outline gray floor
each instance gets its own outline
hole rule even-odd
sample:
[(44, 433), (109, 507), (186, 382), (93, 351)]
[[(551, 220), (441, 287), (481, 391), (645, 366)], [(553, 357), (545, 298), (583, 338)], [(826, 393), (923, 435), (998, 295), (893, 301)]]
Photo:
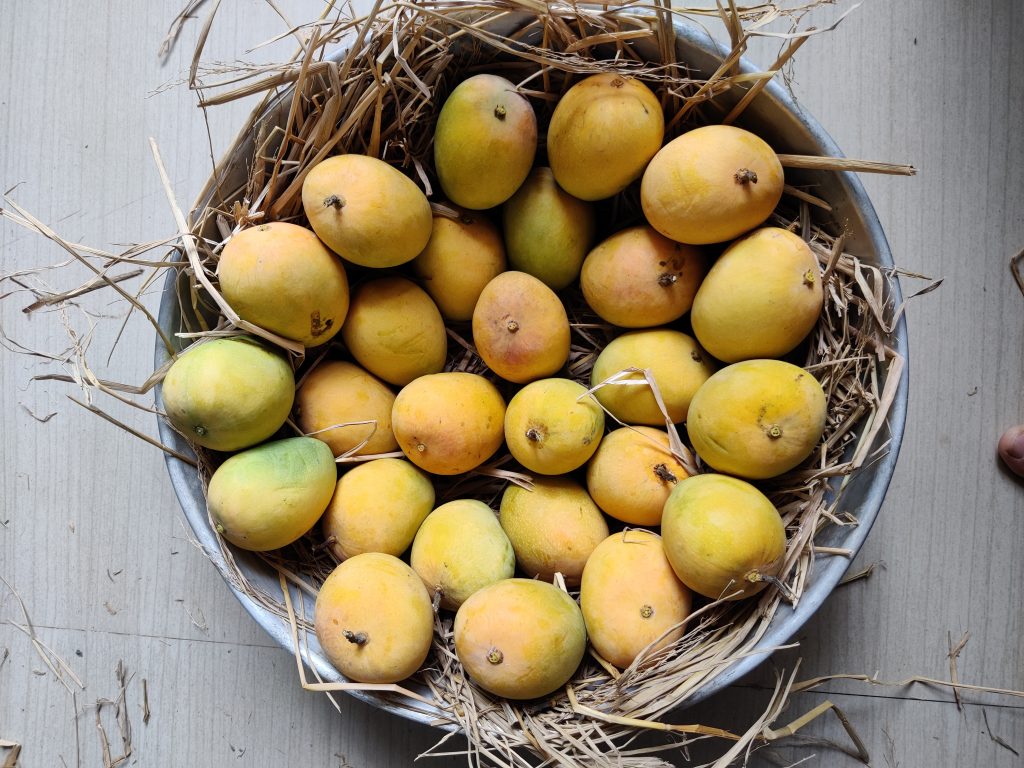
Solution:
[[(876, 674), (891, 682), (912, 676), (950, 679), (950, 648), (965, 639), (956, 664), (961, 682), (1024, 690), (1024, 485), (999, 466), (993, 447), (1003, 427), (1024, 420), (1024, 301), (1007, 264), (1024, 246), (1024, 5), (1013, 0), (966, 3), (955, 0), (872, 0), (853, 12), (835, 31), (810, 41), (797, 56), (793, 87), (850, 157), (913, 163), (916, 178), (864, 177), (899, 264), (905, 270), (945, 280), (940, 290), (910, 302), (911, 396), (905, 443), (886, 503), (853, 570), (878, 562), (874, 575), (839, 589), (800, 634), (800, 648), (777, 655), (773, 665), (788, 670), (800, 658), (799, 679), (834, 673)], [(19, 766), (102, 766), (106, 740), (113, 760), (123, 751), (123, 725), (130, 725), (131, 764), (149, 766), (405, 766), (440, 736), (344, 697), (337, 704), (299, 688), (292, 658), (272, 644), (240, 607), (203, 555), (191, 545), (159, 454), (70, 401), (77, 388), (30, 378), (59, 370), (41, 358), (0, 352), (0, 429), (4, 459), (0, 475), (0, 708), (0, 740), (22, 744)], [(183, 0), (142, 3), (30, 3), (0, 0), (0, 186), (18, 203), (71, 240), (101, 246), (165, 238), (174, 228), (146, 139), (157, 139), (179, 200), (190, 202), (210, 171), (207, 130), (189, 92), (173, 84), (186, 73), (201, 20), (188, 21), (182, 42), (161, 66), (156, 49)], [(1024, 703), (1017, 697), (964, 691), (960, 709), (946, 687), (830, 682), (818, 692), (794, 697), (784, 723), (829, 698), (845, 712), (878, 766), (1020, 766), (1024, 749)], [(210, 59), (260, 56), (241, 52), (286, 28), (267, 2), (224, 2), (208, 46)], [(758, 764), (855, 765), (855, 760), (824, 740), (850, 744), (836, 719), (825, 716), (753, 760)], [(773, 671), (769, 668), (685, 715), (684, 719), (741, 731), (764, 706)], [(59, 312), (21, 313), (29, 294), (17, 293), (0, 302), (0, 322), (6, 335), (28, 348), (60, 354), (66, 345)], [(144, 322), (127, 325), (101, 377), (141, 383), (151, 371), (152, 334)], [(6, 222), (0, 225), (0, 271), (26, 270), (63, 259), (58, 247)], [(214, 148), (221, 150), (247, 115), (247, 105), (214, 108), (209, 115)], [(90, 344), (101, 362), (120, 328), (116, 320), (100, 319)], [(116, 407), (113, 413), (150, 434), (154, 418)], [(315, 2), (285, 4), (295, 21), (307, 17)], [(62, 658), (70, 669), (59, 679), (42, 657)], [(820, 27), (851, 5), (845, 3), (820, 15)], [(754, 49), (759, 61), (771, 60), (775, 44)], [(725, 750), (720, 743), (702, 747), (705, 760)], [(45, 274), (21, 277), (25, 283), (59, 279)], [(928, 284), (908, 279), (906, 292)], [(115, 707), (123, 690), (122, 722)]]

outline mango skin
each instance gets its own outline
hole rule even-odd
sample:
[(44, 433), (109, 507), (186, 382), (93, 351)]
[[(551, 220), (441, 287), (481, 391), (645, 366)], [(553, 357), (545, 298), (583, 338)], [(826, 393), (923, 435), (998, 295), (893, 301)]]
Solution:
[(588, 492), (604, 513), (627, 524), (642, 526), (660, 526), (664, 503), (678, 482), (690, 475), (671, 453), (668, 434), (664, 430), (646, 426), (629, 426), (616, 429), (604, 436), (594, 455), (587, 464), (586, 483)]
[(505, 270), (507, 262), (503, 238), (496, 225), (485, 216), (475, 212), (461, 211), (458, 218), (435, 215), (432, 233), (426, 247), (412, 263), (413, 270), (420, 279), (424, 288), (435, 302), (443, 317), (458, 322), (469, 321), (481, 291), (489, 281)]
[(309, 170), (303, 183), (301, 195), (304, 211), (314, 232), (332, 250), (351, 263), (365, 267), (380, 268), (396, 266), (412, 260), (422, 251), (428, 241), (432, 226), (432, 216), (429, 201), (417, 185), (400, 171), (385, 162), (373, 157), (355, 154), (345, 154), (327, 158)]
[(707, 262), (703, 252), (696, 248), (669, 240), (649, 226), (642, 225), (622, 230), (605, 239), (588, 253), (582, 265), (580, 284), (585, 299), (590, 307), (605, 321), (624, 328), (642, 328), (664, 325), (682, 317), (690, 308), (707, 269)]
[(171, 424), (195, 444), (217, 451), (236, 451), (259, 443), (275, 434), (288, 417), (295, 398), (295, 382), (291, 367), (283, 356), (252, 337), (239, 336), (198, 343), (185, 350), (170, 366), (160, 387), (166, 415)]
[(798, 235), (782, 228), (765, 227), (756, 230), (730, 245), (714, 264), (698, 290), (692, 307), (691, 320), (695, 336), (704, 348), (718, 359), (729, 362), (755, 358), (777, 358), (788, 354), (811, 332), (820, 317), (823, 304), (823, 289), (819, 264), (807, 243)]
[(481, 375), (463, 372), (444, 372), (420, 377), (403, 388), (397, 395), (392, 413), (392, 425), (401, 449), (412, 463), (433, 474), (452, 475), (467, 472), (481, 465), (495, 453), (502, 444), (505, 403), (497, 388)]
[(586, 650), (586, 627), (578, 605), (568, 594), (552, 584), (528, 579), (514, 578), (497, 582), (474, 593), (459, 609), (454, 622), (454, 637), (456, 654), (474, 683), (492, 694), (514, 700), (528, 700), (548, 695), (565, 685), (576, 671)]
[(582, 200), (592, 201), (612, 197), (641, 176), (645, 167), (662, 146), (665, 126), (661, 105), (652, 91), (640, 81), (614, 73), (599, 73), (576, 83), (560, 99), (552, 115), (547, 135), (547, 152), (553, 173), (560, 186), (570, 194)]
[(768, 144), (751, 132), (729, 125), (710, 125), (688, 131), (667, 144), (654, 156), (644, 173), (641, 184), (641, 205), (647, 221), (657, 230), (670, 239), (689, 244), (707, 244), (729, 241), (762, 224), (771, 214), (782, 197), (785, 175), (777, 156)]
[(502, 378), (515, 383), (524, 383), (551, 376), (560, 370), (568, 359), (570, 344), (570, 325), (564, 306), (556, 294), (540, 280), (523, 272), (507, 271), (497, 276), (487, 284), (481, 293), (473, 314), (472, 323), (473, 340), (480, 356), (489, 368)]
[[(314, 615), (315, 632), (322, 649), (333, 665), (349, 680), (365, 683), (395, 683), (410, 677), (422, 666), (431, 648), (434, 615), (430, 598), (422, 582), (409, 566), (394, 556), (377, 553), (365, 553), (342, 562), (325, 580), (317, 596)], [(353, 642), (345, 637), (346, 630), (353, 639), (363, 642)]]
[[(391, 427), (391, 415), (395, 394), (381, 381), (354, 363), (338, 360), (324, 360), (305, 376), (296, 393), (298, 422), (303, 432), (327, 443), (336, 457), (353, 451), (352, 455), (369, 455), (397, 450), (398, 446)], [(354, 422), (376, 422), (367, 424)]]
[(537, 146), (537, 121), (532, 105), (525, 97), (516, 92), (515, 87), (510, 81), (496, 75), (480, 74), (471, 77), (459, 84), (447, 97), (438, 116), (434, 136), (434, 162), (441, 188), (447, 197), (460, 206), (478, 210), (495, 207), (510, 198), (530, 173)]
[(600, 656), (618, 668), (628, 667), (647, 646), (652, 645), (649, 654), (665, 647), (682, 637), (685, 631), (684, 623), (692, 608), (692, 593), (677, 577), (666, 557), (660, 536), (648, 531), (632, 529), (613, 534), (599, 544), (589, 559), (583, 573), (580, 590), (580, 604), (591, 643)]
[(297, 437), (269, 442), (232, 455), (215, 470), (208, 484), (207, 499), (209, 510), (218, 532), (231, 543), (243, 549), (262, 552), (280, 548), (292, 543), (311, 529), (327, 507), (334, 489), (336, 474), (334, 458), (327, 444), (309, 437)]
[(662, 536), (666, 554), (678, 578), (692, 590), (711, 599), (739, 600), (757, 594), (768, 584), (763, 577), (777, 577), (783, 564), (786, 542), (785, 529), (778, 511), (758, 489), (743, 480), (716, 474), (700, 474), (681, 481), (666, 502), (662, 522)]
[(820, 384), (811, 374), (792, 364), (774, 359), (741, 361), (722, 368), (699, 389), (691, 404), (687, 430), (693, 448), (703, 461), (720, 472), (750, 479), (772, 478), (792, 469), (808, 458), (820, 440), (826, 423), (827, 398)]
[(533, 275), (555, 291), (565, 288), (578, 278), (584, 258), (593, 242), (596, 230), (596, 215), (592, 205), (570, 195), (559, 187), (549, 167), (536, 167), (502, 209), (503, 229), (509, 264), (512, 269)]
[(586, 562), (596, 546), (608, 536), (609, 529), (599, 509), (581, 485), (569, 476), (534, 477), (532, 491), (510, 483), (506, 488), (500, 503), (499, 520), (514, 549), (519, 567), (529, 576), (552, 582), (555, 572), (562, 574), (567, 585), (578, 585)]
[(535, 381), (523, 387), (510, 400), (505, 414), (504, 427), (506, 444), (513, 457), (529, 471), (547, 475), (557, 475), (571, 472), (587, 462), (600, 444), (605, 425), (604, 413), (593, 395), (588, 395), (586, 388), (574, 381), (562, 378), (551, 378)]
[[(663, 328), (625, 332), (611, 341), (599, 355), (592, 370), (591, 388), (626, 368), (650, 369), (664, 401), (668, 415), (673, 424), (686, 421), (691, 401), (697, 391), (715, 370), (714, 365), (692, 337), (682, 332)], [(665, 419), (650, 388), (646, 386), (609, 384), (595, 391), (595, 395), (604, 407), (624, 424), (659, 426), (665, 424)], [(626, 375), (627, 380), (644, 381), (643, 373), (636, 372)]]
[(338, 479), (333, 496), (322, 517), (322, 528), (325, 540), (334, 539), (329, 548), (336, 558), (343, 560), (365, 552), (376, 552), (399, 556), (409, 548), (421, 523), (432, 510), (436, 494), (430, 479), (410, 462), (395, 458), (381, 458), (358, 464)]
[(439, 506), (426, 517), (416, 534), (410, 554), (410, 565), (421, 578), (431, 595), (440, 592), (440, 608), (455, 611), (475, 592), (495, 582), (513, 577), (515, 568), (514, 550), (493, 512), (484, 502), (474, 499), (458, 499)]
[(241, 318), (282, 336), (301, 342), (305, 347), (315, 347), (330, 341), (341, 329), (349, 306), (349, 286), (344, 266), (339, 257), (327, 249), (310, 229), (286, 222), (272, 222), (251, 227), (236, 234), (225, 244), (218, 262), (219, 289), (224, 297)]
[(359, 286), (353, 298), (348, 318), (342, 330), (342, 336), (349, 351), (359, 364), (371, 373), (391, 384), (403, 386), (419, 376), (439, 372), (443, 369), (447, 354), (447, 335), (440, 311), (425, 291), (410, 280), (398, 276), (373, 279)]

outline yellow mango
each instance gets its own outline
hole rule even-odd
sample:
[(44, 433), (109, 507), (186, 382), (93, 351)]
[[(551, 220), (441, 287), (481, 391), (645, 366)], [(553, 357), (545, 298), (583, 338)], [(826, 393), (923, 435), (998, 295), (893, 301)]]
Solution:
[(467, 472), (479, 466), (492, 456), (502, 444), (505, 402), (495, 386), (481, 375), (464, 372), (444, 372), (420, 377), (404, 387), (397, 395), (392, 413), (392, 426), (401, 449), (412, 463), (433, 474), (452, 475)]
[(306, 434), (326, 442), (337, 457), (353, 451), (352, 455), (369, 455), (397, 450), (398, 446), (391, 427), (391, 413), (395, 395), (385, 384), (361, 367), (350, 362), (338, 360), (324, 360), (306, 375), (296, 393), (296, 401), (299, 426)]
[(434, 136), (434, 161), (441, 188), (446, 196), (458, 205), (472, 209), (488, 209), (501, 204), (512, 195), (529, 174), (537, 147), (537, 121), (532, 105), (507, 79), (492, 74), (479, 74), (464, 80), (447, 97), (438, 116)]
[(660, 537), (650, 531), (631, 529), (610, 536), (598, 545), (587, 562), (580, 586), (580, 605), (591, 644), (604, 659), (620, 668), (628, 667), (645, 648), (649, 654), (669, 645), (683, 636), (685, 629), (684, 623), (692, 607), (692, 593), (677, 577), (666, 556)]
[(762, 224), (771, 214), (781, 198), (784, 185), (783, 170), (777, 156), (770, 146), (755, 134), (737, 127), (725, 125), (710, 125), (689, 131), (669, 142), (654, 156), (644, 173), (641, 185), (641, 203), (646, 220), (664, 236), (682, 243), (705, 244), (729, 241)]
[(779, 573), (783, 563), (786, 542), (784, 525), (778, 512), (768, 499), (754, 486), (742, 480), (718, 474), (700, 474), (681, 481), (667, 500), (662, 520), (663, 545), (669, 561), (680, 580), (694, 591), (711, 599), (741, 599), (758, 593)]
[(615, 73), (600, 73), (588, 77), (572, 86), (560, 99), (552, 115), (547, 135), (547, 151), (550, 165), (558, 184), (570, 194), (582, 200), (599, 200), (615, 195), (641, 176), (647, 164), (662, 146), (665, 126), (661, 105), (652, 91), (641, 81)]
[(593, 241), (596, 228), (595, 212), (591, 204), (573, 197), (559, 187), (548, 167), (537, 167), (503, 207), (503, 229), (510, 268), (533, 275), (555, 291), (561, 290), (577, 279), (585, 256)]
[(323, 651), (334, 666), (349, 680), (371, 684), (399, 682), (414, 674), (426, 660), (432, 644), (434, 615), (430, 598), (421, 580), (409, 566), (394, 556), (377, 553), (365, 553), (344, 561), (331, 572), (319, 590), (316, 600), (314, 618), (315, 633)]
[(285, 222), (272, 222), (251, 227), (236, 233), (224, 246), (217, 265), (220, 291), (235, 312), (243, 319), (282, 336), (298, 341), (307, 347), (319, 346), (329, 341), (340, 331), (349, 307), (349, 286), (344, 266), (340, 258), (325, 247), (311, 229)]
[(755, 358), (775, 358), (784, 356), (795, 348), (815, 326), (821, 314), (823, 302), (823, 289), (819, 264), (811, 249), (800, 236), (782, 228), (767, 227), (756, 230), (730, 245), (716, 261), (698, 290), (692, 306), (691, 320), (695, 336), (704, 348), (715, 357), (726, 362)]
[(445, 318), (456, 321), (469, 321), (482, 289), (492, 279), (505, 270), (506, 264), (505, 246), (497, 226), (484, 215), (477, 212), (461, 211), (457, 219), (441, 215), (435, 216), (432, 233), (426, 248), (412, 263), (413, 269)]
[(409, 548), (420, 525), (433, 508), (436, 495), (430, 479), (410, 462), (395, 458), (381, 458), (358, 464), (340, 477), (322, 520), (324, 539), (332, 541), (329, 548), (340, 561), (365, 552), (377, 552), (399, 556)]
[(709, 378), (693, 397), (686, 427), (692, 446), (703, 461), (720, 472), (752, 479), (768, 479), (792, 469), (809, 457), (821, 438), (826, 423), (827, 398), (819, 382), (808, 371), (784, 361), (767, 359), (743, 361), (726, 366)]
[(515, 578), (503, 580), (477, 591), (462, 605), (456, 615), (453, 628), (456, 654), (473, 682), (488, 692), (508, 699), (525, 700), (545, 696), (561, 688), (572, 676), (581, 662), (586, 649), (586, 628), (578, 605), (568, 594), (552, 584), (526, 579)]
[(342, 330), (342, 336), (349, 351), (360, 365), (386, 382), (401, 386), (422, 375), (440, 372), (444, 366), (447, 353), (447, 335), (440, 311), (426, 292), (408, 279), (395, 276), (374, 279), (360, 285), (354, 295), (347, 320)]
[(301, 195), (304, 211), (314, 232), (332, 250), (351, 263), (367, 267), (379, 268), (396, 266), (414, 259), (428, 243), (432, 225), (431, 207), (422, 190), (408, 177), (388, 163), (366, 155), (344, 154), (327, 158), (310, 169), (303, 182)]

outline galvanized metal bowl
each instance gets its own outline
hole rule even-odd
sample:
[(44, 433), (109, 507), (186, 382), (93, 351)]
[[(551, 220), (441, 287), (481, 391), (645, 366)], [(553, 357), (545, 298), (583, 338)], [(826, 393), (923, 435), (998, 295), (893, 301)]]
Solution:
[[(898, 456), (906, 418), (908, 375), (904, 366), (894, 402), (888, 414), (889, 446), (883, 457), (856, 473), (843, 490), (844, 506), (858, 518), (857, 526), (831, 526), (815, 539), (818, 545), (858, 552), (880, 510)], [(687, 697), (679, 706), (691, 706), (740, 679), (764, 661), (777, 647), (788, 642), (823, 603), (844, 574), (850, 562), (846, 556), (826, 555), (817, 557), (812, 574), (796, 609), (784, 604), (777, 612), (752, 653), (739, 658), (725, 671)], [(847, 233), (849, 248), (864, 262), (886, 269), (895, 266), (878, 218), (858, 178), (847, 172), (814, 173), (813, 177), (789, 169), (786, 180), (791, 183), (814, 179), (816, 194), (829, 202), (835, 231)], [(840, 156), (842, 152), (825, 130), (774, 81), (747, 107), (742, 123), (759, 134), (781, 153)], [(229, 573), (216, 536), (209, 523), (202, 482), (195, 468), (169, 455), (166, 462), (172, 484), (188, 522), (216, 568), (227, 578)], [(706, 78), (714, 71), (728, 52), (701, 29), (677, 23), (675, 30), (678, 58)], [(294, 653), (290, 624), (258, 603), (228, 578), (227, 584), (258, 624), (282, 647)], [(251, 583), (269, 594), (280, 593), (279, 576), (262, 561), (248, 552), (234, 552), (235, 563)], [(165, 283), (159, 315), (160, 325), (170, 336), (182, 328), (176, 277), (172, 272)], [(357, 691), (352, 694), (385, 710), (420, 722), (432, 722), (431, 713), (399, 706), (393, 700), (374, 693)], [(320, 650), (314, 636), (309, 639), (309, 660), (324, 680), (335, 681), (342, 679)], [(164, 443), (185, 455), (192, 452), (183, 438), (161, 419), (158, 430)], [(901, 317), (889, 343), (906, 360), (908, 332)], [(526, 21), (511, 14), (496, 32), (507, 35)], [(241, 160), (225, 170), (241, 185), (247, 172)], [(159, 339), (156, 345), (156, 364), (163, 365), (168, 355)], [(286, 93), (270, 108), (279, 112), (289, 97)], [(901, 299), (898, 285), (893, 280), (892, 299), (898, 303)], [(743, 71), (758, 71), (747, 61), (740, 62)], [(728, 103), (731, 94), (720, 96)], [(159, 389), (156, 404), (162, 405)], [(255, 137), (249, 137), (249, 152)]]

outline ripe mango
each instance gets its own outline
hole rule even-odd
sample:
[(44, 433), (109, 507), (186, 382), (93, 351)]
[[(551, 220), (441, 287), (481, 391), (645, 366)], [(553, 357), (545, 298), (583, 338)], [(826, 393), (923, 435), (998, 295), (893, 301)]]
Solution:
[(208, 484), (207, 499), (210, 514), (218, 532), (231, 543), (246, 550), (267, 551), (286, 546), (303, 536), (319, 519), (330, 501), (335, 486), (336, 470), (333, 454), (325, 443), (307, 436), (273, 441), (233, 454), (215, 470)]
[(499, 376), (514, 383), (523, 383), (550, 376), (559, 371), (568, 359), (570, 342), (570, 326), (564, 306), (556, 294), (540, 280), (523, 272), (509, 271), (497, 276), (487, 284), (481, 293), (473, 314), (472, 323), (473, 339), (480, 357)]
[(567, 585), (578, 585), (585, 563), (596, 546), (608, 536), (608, 526), (599, 509), (582, 486), (569, 476), (534, 477), (532, 491), (511, 483), (506, 487), (500, 503), (499, 522), (512, 544), (519, 567), (529, 576), (551, 581), (556, 573), (561, 573)]
[(433, 508), (435, 497), (433, 485), (427, 476), (408, 461), (395, 458), (381, 458), (359, 464), (342, 475), (322, 519), (322, 528), (325, 539), (334, 541), (330, 545), (331, 551), (340, 561), (365, 552), (377, 552), (399, 556), (409, 548), (420, 525)]
[(533, 275), (555, 291), (565, 288), (579, 276), (582, 263), (593, 241), (596, 228), (595, 212), (591, 204), (573, 197), (558, 186), (550, 169), (546, 167), (537, 167), (502, 208), (503, 228), (509, 263), (512, 269)]
[(781, 570), (785, 552), (785, 529), (778, 511), (759, 490), (745, 481), (719, 474), (699, 474), (681, 481), (667, 500), (662, 520), (663, 543), (667, 557), (679, 579), (692, 590), (711, 599), (737, 600), (759, 593)]
[(441, 608), (456, 611), (472, 594), (486, 586), (514, 575), (515, 562), (513, 549), (495, 514), (484, 502), (473, 499), (459, 499), (441, 505), (427, 516), (416, 533), (410, 554), (410, 564), (423, 581), (431, 595), (439, 594)]
[(535, 381), (523, 387), (510, 400), (505, 414), (504, 429), (507, 447), (514, 458), (528, 470), (546, 475), (558, 475), (570, 472), (585, 464), (599, 446), (604, 428), (604, 413), (596, 400), (583, 386), (572, 380), (561, 378), (550, 378)]
[(342, 330), (342, 336), (349, 351), (360, 365), (386, 382), (401, 386), (422, 375), (440, 372), (444, 366), (447, 353), (447, 335), (440, 311), (426, 292), (408, 279), (395, 276), (374, 279), (360, 285), (354, 295), (347, 320)]
[(484, 215), (477, 212), (461, 211), (457, 219), (436, 214), (430, 239), (425, 249), (412, 263), (413, 269), (445, 318), (456, 321), (469, 321), (483, 286), (506, 269), (505, 246), (497, 226)]
[(492, 74), (479, 74), (471, 77), (459, 84), (447, 97), (438, 116), (434, 136), (434, 161), (441, 188), (446, 196), (458, 205), (472, 209), (488, 209), (501, 204), (512, 195), (529, 174), (537, 147), (537, 121), (532, 105), (507, 79)]
[(767, 359), (743, 361), (724, 367), (707, 380), (693, 398), (686, 427), (692, 446), (703, 461), (720, 472), (751, 479), (768, 479), (792, 469), (808, 458), (820, 440), (826, 423), (827, 399), (821, 386), (814, 376), (799, 367), (783, 361)]
[[(658, 328), (627, 332), (613, 339), (597, 357), (592, 370), (591, 388), (621, 371), (631, 368), (650, 369), (664, 402), (668, 415), (673, 423), (685, 422), (692, 397), (715, 370), (712, 363), (689, 334), (669, 329)], [(595, 395), (604, 407), (624, 424), (665, 425), (665, 419), (649, 386), (635, 384), (611, 384), (595, 390)], [(625, 381), (644, 382), (642, 372), (632, 372), (623, 377)]]
[(766, 227), (756, 230), (730, 245), (716, 261), (697, 292), (691, 316), (694, 334), (703, 347), (715, 357), (728, 363), (746, 359), (782, 357), (794, 349), (814, 327), (820, 317), (823, 303), (823, 289), (819, 264), (807, 243), (798, 235), (782, 228)]
[(166, 415), (171, 424), (193, 443), (216, 451), (233, 451), (252, 446), (270, 437), (283, 425), (289, 414), (295, 397), (295, 384), (291, 366), (283, 356), (252, 337), (241, 336), (213, 340), (194, 344), (177, 357), (168, 370), (161, 385), (161, 394)]
[(497, 582), (474, 593), (459, 609), (454, 622), (454, 637), (456, 653), (473, 682), (488, 692), (508, 699), (525, 700), (548, 695), (567, 683), (580, 664), (586, 649), (586, 627), (578, 605), (568, 594), (552, 584), (528, 579), (514, 578)]
[(309, 170), (301, 188), (303, 208), (313, 230), (329, 248), (351, 263), (367, 267), (379, 268), (396, 266), (414, 259), (428, 243), (432, 225), (431, 207), (422, 190), (409, 178), (388, 163), (367, 155), (343, 154), (325, 159)]
[(672, 454), (668, 434), (662, 429), (644, 426), (627, 426), (611, 431), (604, 437), (587, 466), (586, 479), (588, 493), (605, 514), (631, 525), (660, 526), (663, 507), (669, 495), (679, 481), (689, 476), (685, 468)]
[(707, 269), (705, 256), (698, 248), (669, 240), (646, 224), (622, 230), (605, 239), (588, 253), (582, 265), (580, 284), (586, 303), (605, 321), (624, 328), (644, 328), (667, 324), (681, 317), (689, 310)]
[(657, 230), (670, 239), (689, 244), (705, 244), (729, 241), (763, 223), (771, 214), (781, 198), (784, 185), (783, 169), (776, 154), (767, 143), (751, 132), (730, 125), (710, 125), (689, 131), (668, 143), (654, 156), (644, 173), (641, 185), (641, 203), (646, 220)]
[(421, 580), (409, 566), (394, 556), (377, 553), (365, 553), (344, 561), (331, 572), (319, 590), (315, 604), (314, 625), (317, 638), (327, 658), (348, 679), (364, 683), (396, 683), (413, 675), (426, 659), (432, 643), (434, 615), (430, 598)]
[(467, 472), (479, 466), (492, 456), (502, 444), (505, 402), (495, 386), (481, 375), (464, 372), (445, 372), (420, 377), (404, 387), (397, 395), (392, 413), (392, 426), (400, 447), (411, 462), (428, 472), (440, 475), (452, 475)]
[(692, 604), (692, 593), (677, 577), (666, 556), (660, 537), (650, 531), (631, 529), (610, 535), (593, 552), (584, 569), (580, 590), (580, 603), (591, 644), (603, 659), (620, 668), (629, 667), (645, 648), (650, 654), (671, 644), (683, 636)]
[(328, 443), (336, 457), (350, 452), (354, 455), (369, 455), (397, 450), (398, 446), (391, 427), (391, 415), (395, 394), (381, 381), (357, 365), (347, 361), (326, 360), (321, 362), (304, 377), (296, 393), (296, 401), (299, 425), (304, 433)]
[(661, 148), (665, 126), (661, 105), (652, 91), (640, 81), (615, 73), (600, 73), (588, 77), (572, 86), (560, 99), (552, 115), (547, 135), (548, 158), (557, 183), (570, 194), (583, 200), (593, 201), (613, 196), (641, 177), (647, 164)]
[(251, 227), (236, 234), (225, 244), (217, 265), (220, 292), (241, 318), (282, 336), (298, 341), (307, 347), (319, 346), (329, 341), (340, 331), (349, 307), (349, 286), (344, 265), (339, 257), (327, 249), (311, 229), (285, 222), (272, 222)]

